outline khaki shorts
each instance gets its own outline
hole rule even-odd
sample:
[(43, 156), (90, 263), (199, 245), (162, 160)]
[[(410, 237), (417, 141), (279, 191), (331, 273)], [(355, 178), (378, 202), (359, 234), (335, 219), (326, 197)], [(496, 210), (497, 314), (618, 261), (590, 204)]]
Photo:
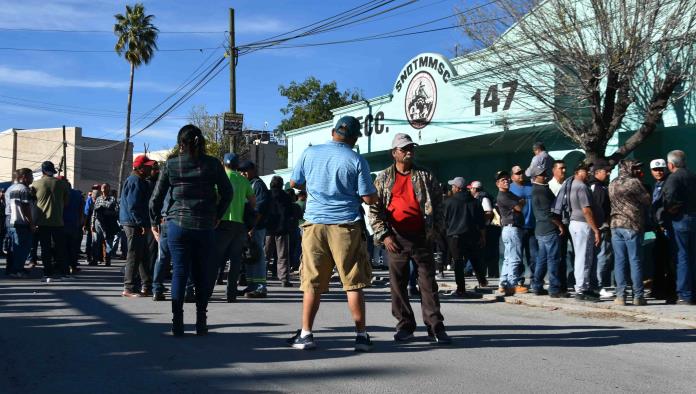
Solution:
[(334, 267), (336, 267), (345, 291), (349, 291), (367, 287), (371, 285), (372, 269), (367, 254), (367, 245), (361, 222), (344, 224), (318, 224), (306, 223), (302, 225), (303, 230), (302, 239), (302, 260), (300, 270), (301, 290), (322, 293), (329, 291), (329, 283)]

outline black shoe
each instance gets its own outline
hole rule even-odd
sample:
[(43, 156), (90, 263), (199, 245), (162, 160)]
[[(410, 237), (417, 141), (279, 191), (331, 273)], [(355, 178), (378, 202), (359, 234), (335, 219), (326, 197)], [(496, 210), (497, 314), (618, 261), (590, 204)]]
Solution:
[(682, 299), (678, 299), (676, 302), (677, 305), (696, 305), (696, 302), (692, 301), (690, 301)]
[(434, 334), (430, 333), (428, 335), (430, 342), (446, 345), (453, 343), (451, 337), (447, 334), (445, 330), (443, 330)]
[(420, 291), (416, 288), (409, 287), (408, 291), (409, 297), (420, 297)]
[(155, 292), (153, 296), (153, 301), (165, 301), (166, 299), (164, 293), (159, 292)]
[(248, 284), (246, 277), (244, 274), (241, 274), (238, 281), (238, 285), (241, 286), (247, 286)]
[(365, 333), (365, 335), (364, 336), (360, 335), (356, 335), (355, 344), (354, 350), (357, 352), (368, 352), (372, 350), (373, 348), (373, 344), (370, 338), (369, 334)]
[(180, 300), (176, 301), (172, 301), (172, 311), (173, 315), (172, 326), (172, 334), (176, 337), (180, 337), (184, 336), (183, 308), (183, 302)]
[(226, 297), (226, 302), (229, 303), (236, 303), (237, 301), (237, 296), (238, 292), (235, 291), (236, 294), (233, 295), (229, 294)]
[(197, 311), (196, 320), (196, 335), (200, 336), (204, 336), (208, 334), (207, 319), (206, 310), (202, 310), (204, 311)]
[(306, 350), (312, 349), (316, 347), (316, 345), (313, 339), (313, 334), (310, 334), (304, 337), (301, 337), (301, 330), (297, 330), (295, 334), (290, 338), (286, 342), (292, 347), (297, 349)]
[(542, 288), (543, 289), (534, 290), (532, 291), (534, 295), (541, 296), (548, 295), (549, 293), (548, 291)]
[(396, 332), (393, 337), (395, 342), (407, 342), (413, 339), (414, 337), (413, 333), (414, 332), (402, 329)]
[(222, 278), (218, 278), (216, 282), (217, 285), (224, 285), (224, 280)]
[(289, 281), (283, 281), (282, 286), (282, 287), (286, 288), (290, 288), (294, 287), (292, 283)]
[(195, 303), (196, 301), (196, 299), (195, 294), (194, 294), (191, 292), (185, 294), (184, 301), (186, 303)]
[(600, 301), (600, 296), (591, 291), (585, 291), (587, 292), (580, 293), (576, 293), (575, 298), (578, 301), (584, 301), (591, 302), (595, 303)]
[(548, 295), (552, 298), (570, 298), (570, 294), (566, 292), (560, 292), (558, 293), (551, 293)]

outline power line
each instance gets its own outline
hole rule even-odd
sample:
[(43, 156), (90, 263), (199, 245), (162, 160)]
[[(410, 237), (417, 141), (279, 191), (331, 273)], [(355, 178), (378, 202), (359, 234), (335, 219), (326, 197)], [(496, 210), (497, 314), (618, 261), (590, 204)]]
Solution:
[[(50, 52), (73, 53), (114, 53), (114, 50), (93, 50), (69, 49), (47, 48), (30, 48), (8, 47), (0, 47), (0, 51), (9, 51), (32, 52)], [(196, 51), (201, 52), (218, 49), (218, 47), (205, 47), (203, 48), (182, 48), (158, 49), (157, 52), (192, 52)]]
[[(0, 28), (0, 31), (15, 32), (25, 32), (48, 33), (105, 33), (114, 34), (113, 30), (84, 30), (62, 29), (47, 29), (25, 28)], [(158, 31), (158, 34), (198, 34), (202, 35), (215, 34), (228, 33), (226, 30), (224, 31)]]

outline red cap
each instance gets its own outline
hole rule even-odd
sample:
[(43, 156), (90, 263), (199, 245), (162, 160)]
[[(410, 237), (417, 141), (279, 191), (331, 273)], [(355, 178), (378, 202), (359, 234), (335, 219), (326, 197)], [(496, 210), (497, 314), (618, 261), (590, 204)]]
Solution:
[(145, 155), (138, 155), (133, 161), (133, 169), (145, 166), (152, 166), (156, 161), (150, 159)]

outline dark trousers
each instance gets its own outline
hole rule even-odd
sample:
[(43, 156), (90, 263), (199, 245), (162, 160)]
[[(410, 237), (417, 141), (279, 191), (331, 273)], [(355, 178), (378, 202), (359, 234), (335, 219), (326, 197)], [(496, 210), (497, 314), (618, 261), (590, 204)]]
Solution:
[(167, 225), (167, 240), (172, 259), (173, 272), (171, 290), (172, 305), (178, 305), (183, 302), (187, 280), (190, 275), (194, 281), (197, 310), (202, 311), (206, 309), (208, 302), (208, 279), (212, 276), (208, 271), (211, 266), (209, 263), (214, 254), (215, 234), (214, 229), (202, 230), (197, 230), (182, 228), (170, 220)]
[[(532, 278), (534, 278), (535, 264), (536, 264), (538, 249), (538, 245), (533, 228), (530, 229), (526, 228), (522, 230), (522, 249), (523, 257), (526, 261), (528, 270), (530, 275), (530, 283)], [(521, 275), (522, 285), (524, 282), (525, 274)]]
[[(289, 253), (290, 267), (294, 270), (299, 268), (301, 255), (301, 231), (299, 227), (295, 227), (290, 230), (289, 237)], [(374, 243), (371, 242), (367, 245), (371, 244), (374, 248)], [(371, 258), (372, 253), (368, 254)]]
[(455, 278), (458, 290), (465, 291), (465, 277), (464, 268), (467, 261), (471, 262), (478, 281), (481, 282), (485, 280), (485, 269), (482, 264), (481, 257), (481, 249), (479, 244), (480, 234), (476, 233), (464, 234), (449, 236), (448, 241), (450, 255), (454, 263)]
[(78, 227), (70, 228), (68, 227), (64, 227), (65, 239), (66, 267), (76, 268), (78, 265), (80, 246), (82, 238), (82, 230)]
[(559, 248), (558, 246), (560, 260), (558, 273), (558, 277), (560, 281), (559, 285), (562, 292), (566, 292), (569, 287), (574, 287), (575, 283), (574, 270), (574, 251), (572, 241), (566, 227), (566, 233), (562, 236), (559, 237)]
[(160, 226), (160, 241), (158, 245), (159, 248), (156, 262), (155, 262), (153, 278), (153, 291), (156, 293), (164, 293), (164, 280), (169, 268), (171, 264), (171, 254), (169, 250), (167, 235), (167, 223), (165, 220)]
[(231, 297), (236, 297), (238, 279), (241, 266), (242, 249), (247, 237), (246, 227), (243, 223), (228, 221), (222, 221), (215, 231), (215, 261), (217, 265), (211, 271), (213, 277), (209, 278), (209, 287), (211, 296), (215, 283), (215, 275), (217, 272), (216, 268), (223, 270), (227, 261), (230, 260), (230, 267), (228, 272), (226, 294)]
[(288, 234), (283, 235), (271, 235), (266, 238), (270, 238), (270, 242), (274, 244), (277, 258), (276, 262), (277, 270), (277, 275), (280, 281), (285, 282), (290, 280), (290, 268), (289, 249), (290, 243)]
[(402, 248), (401, 253), (394, 253), (388, 252), (389, 258), (389, 268), (391, 288), (392, 308), (392, 314), (397, 320), (397, 330), (415, 331), (416, 327), (415, 317), (409, 301), (407, 288), (409, 277), (409, 260), (413, 260), (417, 264), (418, 274), (418, 284), (420, 288), (422, 316), (425, 324), (430, 331), (436, 333), (444, 330), (444, 319), (440, 311), (440, 305), (438, 293), (438, 288), (435, 278), (436, 269), (432, 251), (427, 243), (424, 235), (411, 236), (405, 237), (397, 234), (396, 239)]
[(124, 230), (126, 235), (128, 247), (125, 270), (124, 289), (128, 291), (134, 291), (136, 279), (136, 272), (140, 274), (140, 279), (143, 291), (152, 290), (152, 283), (151, 270), (149, 266), (150, 259), (147, 242), (147, 232), (151, 232), (150, 228), (145, 228), (145, 234), (143, 234), (142, 227), (129, 226), (125, 225)]
[(676, 269), (670, 243), (672, 242), (669, 237), (673, 234), (670, 228), (666, 233), (658, 230), (654, 231), (656, 236), (653, 251), (654, 277), (652, 292), (653, 296), (658, 299), (673, 300), (677, 300), (676, 287)]
[(491, 225), (486, 227), (486, 244), (483, 250), (483, 261), (487, 270), (487, 277), (499, 277), (500, 273), (499, 266), (500, 255), (499, 246), (501, 235), (501, 227)]
[(65, 257), (65, 236), (63, 227), (39, 226), (38, 231), (39, 241), (41, 248), (41, 258), (44, 268), (44, 276), (62, 275), (68, 273)]

